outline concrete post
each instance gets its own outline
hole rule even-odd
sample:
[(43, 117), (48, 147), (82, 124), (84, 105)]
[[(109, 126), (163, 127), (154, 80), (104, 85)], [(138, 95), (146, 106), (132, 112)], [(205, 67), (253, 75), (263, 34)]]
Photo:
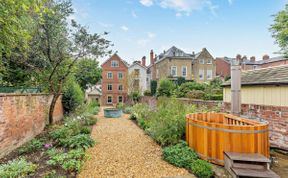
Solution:
[(240, 116), (241, 108), (241, 67), (240, 63), (239, 56), (237, 56), (235, 61), (234, 59), (231, 64), (231, 114), (238, 116)]

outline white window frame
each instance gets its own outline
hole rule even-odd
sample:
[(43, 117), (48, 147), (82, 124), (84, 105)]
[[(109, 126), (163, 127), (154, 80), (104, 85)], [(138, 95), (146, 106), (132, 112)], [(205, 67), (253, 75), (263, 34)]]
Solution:
[(124, 101), (124, 99), (122, 95), (119, 95), (118, 98), (118, 103), (120, 103), (119, 98), (122, 97), (122, 99), (121, 103), (125, 102)]
[(201, 64), (205, 64), (205, 60), (203, 59), (199, 59), (199, 63)]
[[(114, 79), (113, 78), (113, 73), (111, 72), (107, 72), (107, 79)], [(109, 74), (111, 74), (111, 78), (109, 76)]]
[[(121, 80), (123, 79), (123, 74), (122, 72), (118, 72), (118, 79)], [(120, 79), (119, 74), (121, 74), (122, 76)]]
[[(182, 66), (181, 73), (182, 73), (182, 77), (187, 77), (187, 66)], [(185, 75), (183, 75), (184, 71), (183, 69), (185, 69)]]
[[(112, 104), (113, 102), (113, 97), (110, 95), (108, 95), (107, 98), (107, 104)], [(109, 102), (109, 97), (111, 97), (111, 102)]]
[[(171, 66), (170, 71), (170, 75), (173, 77), (177, 77), (177, 66)], [(175, 70), (175, 75), (173, 75), (172, 70), (173, 72), (173, 67)]]
[(112, 60), (111, 63), (111, 67), (119, 67), (119, 61), (115, 60)]
[[(203, 69), (199, 69), (199, 73), (198, 77), (199, 75), (199, 80), (204, 80), (204, 74), (205, 76), (204, 71)], [(202, 77), (200, 77), (200, 76), (202, 72)], [(201, 72), (200, 73), (200, 71), (201, 71)]]
[(207, 64), (212, 64), (212, 62), (213, 64), (212, 59), (208, 59), (207, 62)]
[[(113, 85), (111, 84), (107, 84), (107, 91), (112, 91), (113, 89)], [(111, 90), (109, 90), (109, 86), (111, 85)]]
[[(213, 78), (213, 71), (210, 69), (206, 71), (207, 80), (212, 80)], [(212, 72), (210, 73), (211, 75), (209, 78), (208, 72)]]
[[(122, 91), (123, 91), (123, 86), (124, 85), (120, 84), (118, 86), (118, 91)], [(120, 90), (119, 89), (120, 86), (122, 86), (122, 89)]]

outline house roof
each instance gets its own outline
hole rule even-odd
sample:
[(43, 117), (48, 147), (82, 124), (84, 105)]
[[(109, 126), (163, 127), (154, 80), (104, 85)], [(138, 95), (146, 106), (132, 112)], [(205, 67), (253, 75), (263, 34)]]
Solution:
[(92, 87), (87, 89), (86, 91), (87, 95), (102, 95), (102, 92), (100, 88), (96, 85)]
[(145, 69), (146, 71), (147, 69), (147, 67), (142, 65), (141, 63), (135, 62), (133, 64), (128, 67), (131, 68), (136, 65), (137, 65)]
[(117, 53), (114, 53), (114, 54), (107, 59), (107, 60), (102, 63), (101, 67), (107, 62), (111, 59), (116, 57), (117, 58), (127, 67), (129, 67), (129, 66), (128, 62), (127, 62), (120, 57)]
[[(284, 85), (288, 85), (288, 65), (284, 65), (275, 67), (259, 69), (244, 71), (241, 73), (241, 84), (244, 85), (277, 85), (281, 84)], [(231, 79), (223, 84), (223, 86), (230, 86), (231, 84)]]
[(166, 51), (165, 51), (158, 56), (158, 58), (155, 63), (158, 63), (163, 60), (167, 58), (178, 57), (176, 58), (182, 59), (180, 58), (185, 59), (192, 59), (190, 60), (194, 59), (193, 55), (191, 54), (186, 53), (182, 50), (174, 46), (173, 46), (170, 48)]

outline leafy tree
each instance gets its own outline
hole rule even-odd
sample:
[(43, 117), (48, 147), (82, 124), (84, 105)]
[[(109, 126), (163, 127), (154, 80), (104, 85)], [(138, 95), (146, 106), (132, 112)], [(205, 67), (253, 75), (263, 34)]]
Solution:
[(99, 82), (101, 78), (102, 72), (101, 68), (99, 66), (99, 62), (94, 59), (85, 58), (78, 61), (76, 65), (76, 69), (75, 76), (77, 81), (83, 90), (85, 90), (89, 87), (94, 85), (98, 82)]
[[(49, 123), (53, 123), (53, 113), (55, 106), (57, 100), (61, 94), (63, 86), (67, 78), (75, 69), (75, 65), (78, 60), (88, 56), (96, 58), (106, 55), (109, 51), (106, 50), (110, 45), (110, 41), (108, 41), (98, 34), (89, 34), (86, 28), (78, 24), (72, 20), (71, 29), (68, 28), (67, 19), (73, 12), (71, 1), (49, 1), (48, 5), (49, 9), (53, 11), (53, 13), (43, 13), (43, 20), (37, 24), (38, 26), (37, 31), (32, 41), (31, 47), (32, 47), (30, 56), (33, 66), (38, 75), (42, 85), (53, 97), (49, 111)], [(105, 36), (108, 33), (104, 33)]]
[(159, 86), (157, 92), (157, 96), (166, 96), (168, 97), (172, 96), (174, 91), (176, 87), (174, 83), (171, 81), (167, 79), (163, 79), (161, 80), (160, 81)]
[(281, 50), (282, 53), (286, 56), (288, 56), (288, 4), (286, 4), (285, 8), (279, 12), (275, 15), (274, 16), (274, 24), (271, 25), (270, 31), (272, 32), (272, 36), (276, 39), (276, 43), (280, 46)]
[(154, 96), (155, 96), (157, 89), (157, 81), (156, 80), (152, 80), (150, 85), (151, 95)]
[(179, 86), (187, 81), (186, 80), (184, 77), (178, 77), (176, 82), (177, 84), (177, 86)]

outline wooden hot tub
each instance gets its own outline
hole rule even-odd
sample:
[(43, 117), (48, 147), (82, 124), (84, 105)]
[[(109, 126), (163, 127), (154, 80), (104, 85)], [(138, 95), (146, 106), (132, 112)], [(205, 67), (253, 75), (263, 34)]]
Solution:
[(198, 153), (199, 157), (206, 160), (220, 165), (224, 165), (224, 151), (243, 153), (258, 153), (263, 155), (269, 158), (269, 146), (268, 123), (264, 123), (238, 117), (229, 114), (217, 113), (196, 113), (192, 114), (186, 114), (186, 140), (188, 145)]

